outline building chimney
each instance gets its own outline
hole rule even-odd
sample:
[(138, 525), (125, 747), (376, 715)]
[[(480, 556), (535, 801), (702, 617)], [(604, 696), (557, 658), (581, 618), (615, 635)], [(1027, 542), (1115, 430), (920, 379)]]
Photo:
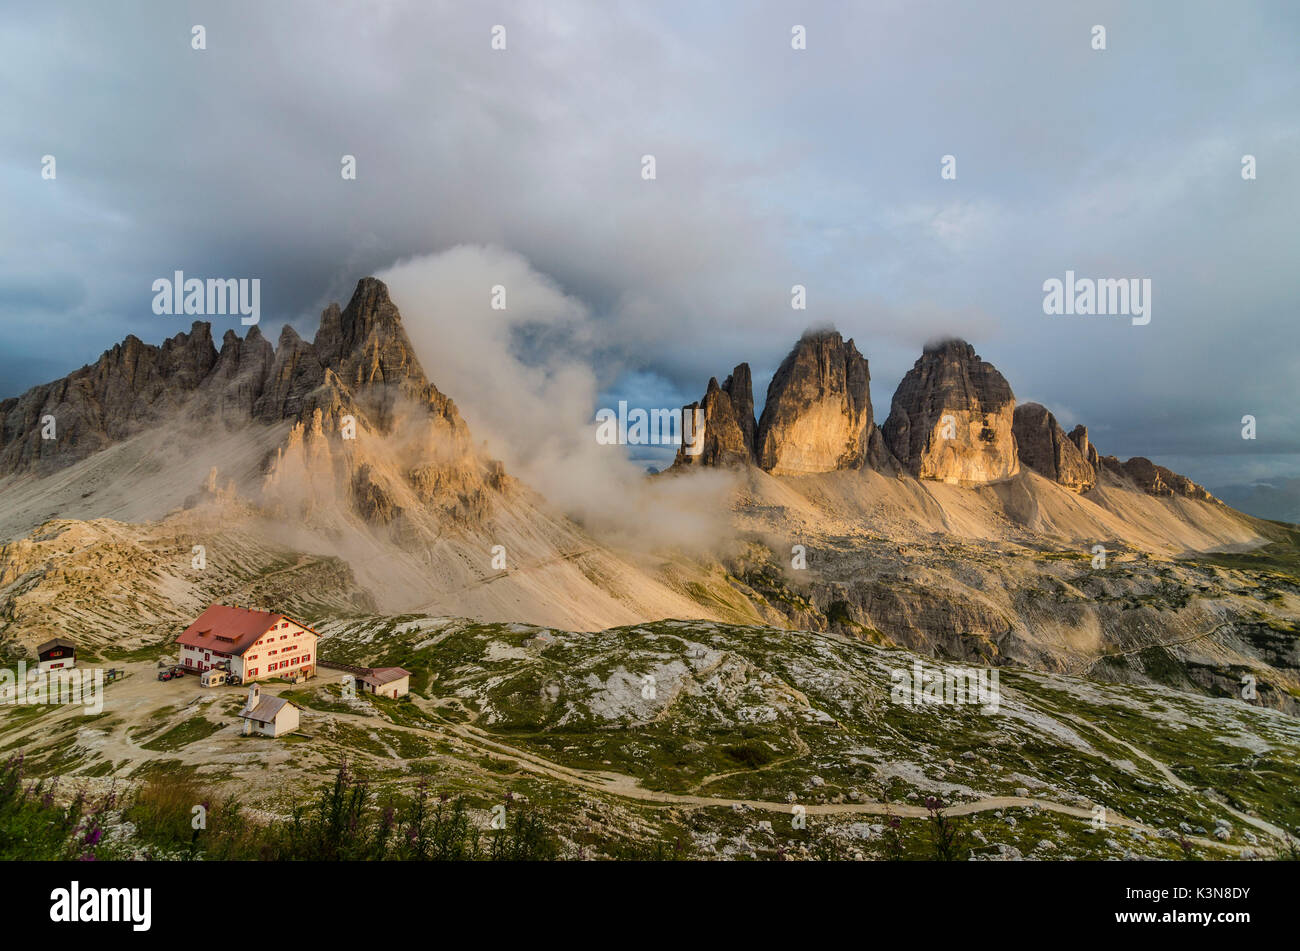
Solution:
[(257, 706), (260, 701), (260, 685), (256, 681), (249, 685), (248, 695), (248, 699), (243, 712), (246, 713), (252, 712)]

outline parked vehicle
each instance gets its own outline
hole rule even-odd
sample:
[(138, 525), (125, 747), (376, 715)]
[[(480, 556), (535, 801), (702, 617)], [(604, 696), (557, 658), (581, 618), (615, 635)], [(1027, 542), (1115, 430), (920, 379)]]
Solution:
[(160, 681), (168, 681), (172, 680), (174, 676), (171, 670), (165, 670), (158, 671), (157, 678)]

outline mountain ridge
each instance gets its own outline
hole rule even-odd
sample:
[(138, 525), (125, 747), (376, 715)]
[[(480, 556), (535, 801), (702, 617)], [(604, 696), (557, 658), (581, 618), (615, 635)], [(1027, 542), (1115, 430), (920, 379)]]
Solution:
[[(274, 348), (254, 326), (243, 339), (227, 332), (217, 352), (206, 324), (152, 349), (129, 339), (95, 365), (6, 404), (6, 420), (27, 418), (47, 407), (83, 410), (84, 426), (61, 449), (0, 474), (0, 569), (11, 582), (0, 586), (3, 637), (40, 638), (56, 604), (64, 627), (86, 638), (138, 639), (145, 623), (120, 609), (123, 594), (196, 601), (219, 588), (192, 570), (182, 534), (215, 551), (238, 551), (238, 538), (258, 537), (279, 550), (346, 564), (349, 604), (368, 597), (380, 611), (455, 615), (589, 631), (674, 617), (838, 632), (950, 658), (1066, 671), (1113, 654), (1176, 651), (1189, 690), (1227, 690), (1232, 670), (1253, 669), (1281, 705), (1300, 687), (1300, 663), (1274, 641), (1298, 613), (1294, 591), (1264, 572), (1251, 582), (1181, 562), (1195, 552), (1255, 550), (1277, 539), (1279, 530), (1200, 495), (1195, 484), (1138, 456), (1124, 463), (1099, 455), (1081, 426), (1066, 436), (1045, 407), (1015, 405), (1010, 385), (964, 341), (929, 347), (892, 403), (888, 434), (871, 419), (867, 356), (833, 329), (804, 334), (773, 380), (763, 418), (754, 420), (751, 372), (743, 362), (704, 393), (702, 452), (645, 482), (644, 517), (662, 519), (661, 505), (708, 495), (709, 540), (703, 549), (644, 551), (589, 530), (477, 450), (454, 402), (428, 380), (382, 282), (363, 278), (346, 307), (330, 304), (312, 341), (287, 328)], [(144, 544), (165, 553), (168, 596), (148, 577), (126, 585), (129, 565), (107, 532), (81, 534), (78, 519), (135, 526)], [(73, 561), (91, 566), (95, 621), (78, 621), (87, 592)], [(284, 555), (270, 556), (222, 584), (240, 591)], [(1124, 678), (1159, 679), (1160, 666), (1123, 667)], [(27, 443), (11, 433), (5, 450), (18, 457)], [(1067, 459), (1096, 484), (1078, 485)], [(1111, 561), (1088, 568), (1099, 548)], [(102, 626), (117, 611), (120, 632)], [(1252, 564), (1285, 557), (1265, 551)]]
[(973, 487), (1009, 480), (1024, 466), (1081, 494), (1090, 491), (1104, 475), (1156, 496), (1179, 496), (1222, 504), (1204, 486), (1138, 455), (1125, 461), (1100, 455), (1083, 424), (1066, 434), (1050, 411), (1036, 402), (1018, 406), (1008, 380), (961, 338), (947, 338), (927, 344), (894, 393), (888, 418), (877, 427), (871, 412), (869, 363), (850, 338), (846, 342), (837, 330), (806, 330), (775, 372), (760, 420), (754, 422), (750, 364), (738, 364), (721, 388), (712, 377), (702, 400), (682, 407), (685, 414), (698, 410), (702, 451), (694, 454), (679, 448), (672, 468), (753, 466), (779, 476), (866, 468), (895, 475), (905, 472), (916, 478)]

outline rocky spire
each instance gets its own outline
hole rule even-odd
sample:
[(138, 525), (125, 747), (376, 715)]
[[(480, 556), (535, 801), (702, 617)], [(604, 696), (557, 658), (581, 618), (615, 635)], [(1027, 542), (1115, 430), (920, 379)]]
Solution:
[(677, 452), (676, 464), (685, 466), (696, 465), (712, 466), (753, 464), (754, 458), (754, 434), (756, 426), (754, 419), (751, 374), (747, 364), (741, 363), (720, 387), (716, 378), (711, 378), (702, 401), (683, 407), (683, 426), (695, 428), (690, 435), (691, 445), (700, 447), (699, 452), (691, 453), (685, 443)]
[(1091, 443), (1087, 427), (1079, 424), (1069, 434), (1069, 438), (1079, 451), (1083, 459), (1096, 469), (1100, 466), (1098, 451)]
[(855, 468), (884, 462), (887, 456), (874, 424), (870, 399), (868, 363), (851, 340), (846, 342), (836, 330), (806, 332), (778, 368), (768, 389), (767, 398), (754, 440), (755, 459), (762, 468), (774, 473), (812, 473)]
[(890, 415), (882, 428), (887, 445), (909, 473), (917, 477), (967, 485), (991, 483), (1012, 477), (1020, 470), (1013, 431), (1014, 395), (1005, 378), (991, 365), (981, 360), (971, 345), (958, 339), (927, 346), (910, 371), (904, 376), (893, 398)]
[(215, 364), (202, 384), (194, 408), (196, 415), (217, 418), (229, 425), (237, 425), (253, 417), (255, 405), (270, 374), (274, 359), (274, 350), (255, 324), (242, 339), (230, 328), (224, 333), (221, 349)]
[(282, 330), (271, 370), (254, 409), (255, 417), (266, 422), (297, 418), (303, 409), (305, 400), (312, 391), (323, 382), (325, 369), (321, 364), (312, 345), (303, 340), (287, 323)]
[(337, 302), (331, 302), (322, 312), (318, 329), (313, 342), (313, 346), (322, 364), (326, 366), (336, 365), (344, 346), (341, 325), (341, 312)]

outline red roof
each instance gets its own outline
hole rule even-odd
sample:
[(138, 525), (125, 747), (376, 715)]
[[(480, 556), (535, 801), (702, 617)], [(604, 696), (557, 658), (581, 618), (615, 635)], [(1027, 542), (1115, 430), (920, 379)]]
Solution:
[(411, 676), (411, 672), (399, 667), (383, 667), (381, 668), (370, 668), (366, 674), (360, 675), (357, 679), (377, 687)]
[(179, 644), (240, 656), (265, 633), (286, 617), (282, 614), (249, 610), (221, 605), (211, 605), (176, 639)]

